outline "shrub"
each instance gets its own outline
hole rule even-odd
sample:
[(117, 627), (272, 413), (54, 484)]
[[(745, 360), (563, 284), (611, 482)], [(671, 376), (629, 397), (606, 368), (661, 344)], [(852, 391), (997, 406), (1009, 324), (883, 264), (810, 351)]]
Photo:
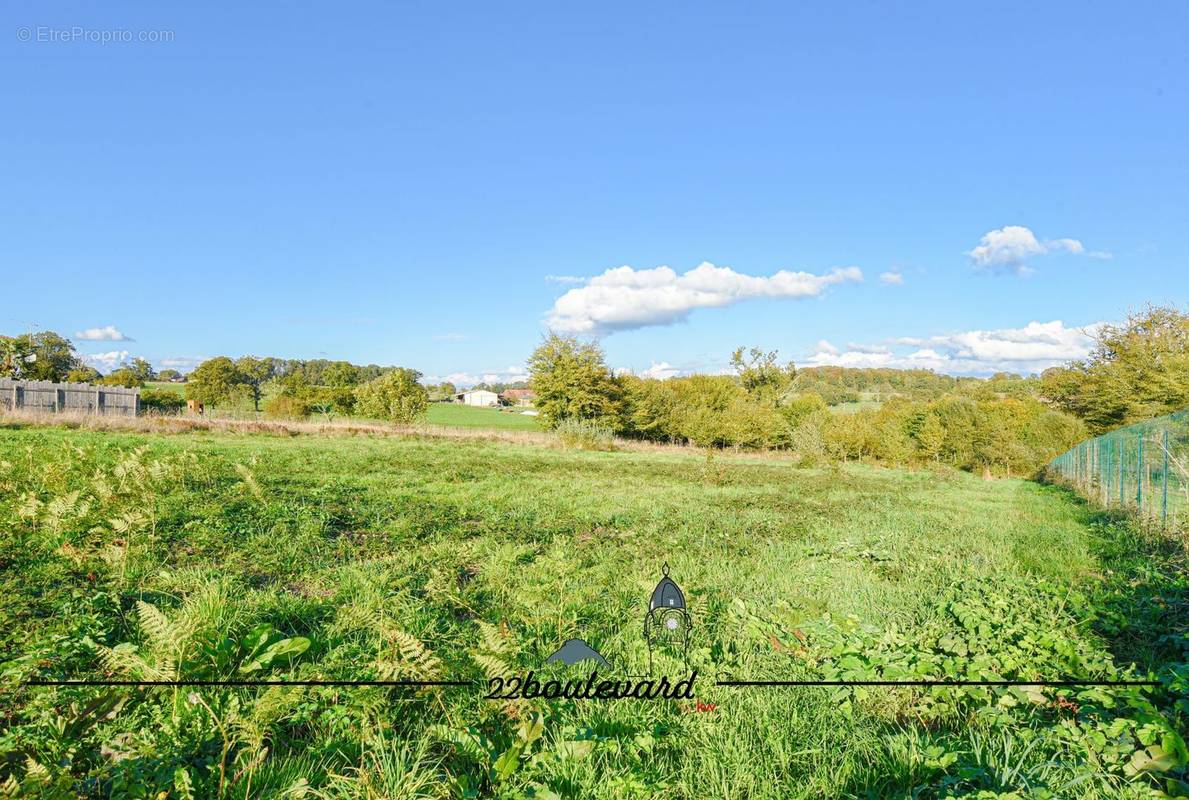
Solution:
[(140, 392), (140, 404), (142, 411), (147, 413), (164, 414), (178, 414), (186, 405), (184, 398), (175, 393), (167, 390), (145, 389)]
[(356, 411), (359, 415), (405, 424), (410, 423), (426, 414), (428, 407), (428, 391), (419, 383), (420, 373), (412, 369), (396, 368), (367, 383), (360, 385), (355, 389)]
[(566, 418), (559, 422), (556, 429), (563, 444), (567, 447), (586, 450), (610, 451), (615, 449), (615, 439), (613, 429), (607, 424), (594, 421), (575, 418)]
[(536, 392), (535, 406), (541, 413), (541, 421), (546, 427), (555, 428), (564, 420), (572, 418), (600, 420), (605, 423), (614, 423), (618, 420), (622, 386), (605, 363), (604, 354), (597, 344), (581, 341), (574, 337), (566, 337), (550, 334), (528, 359), (532, 387)]
[(135, 388), (143, 386), (144, 382), (142, 378), (132, 369), (128, 367), (121, 367), (95, 382), (100, 385), (115, 386), (121, 386), (129, 388)]
[(84, 366), (70, 370), (65, 377), (65, 382), (76, 383), (96, 383), (103, 377), (95, 368)]
[(309, 405), (304, 399), (283, 395), (279, 395), (267, 401), (263, 409), (266, 417), (274, 419), (301, 419), (307, 417), (312, 412)]

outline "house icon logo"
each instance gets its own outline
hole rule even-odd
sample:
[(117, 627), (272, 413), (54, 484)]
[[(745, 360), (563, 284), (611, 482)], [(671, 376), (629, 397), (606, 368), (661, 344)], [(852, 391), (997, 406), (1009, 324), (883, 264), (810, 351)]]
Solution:
[[(570, 678), (553, 670), (545, 670), (541, 677), (533, 669), (522, 675), (498, 676), (489, 679), (486, 699), (499, 700), (530, 699), (534, 698), (576, 700), (654, 700), (693, 699), (697, 672), (688, 668), (688, 648), (692, 624), (684, 592), (670, 576), (667, 562), (662, 568), (662, 574), (650, 597), (643, 622), (643, 633), (647, 649), (647, 674), (637, 674), (616, 665), (582, 638), (570, 638), (545, 659), (545, 665), (580, 666), (590, 671), (584, 680)], [(669, 674), (653, 677), (656, 656), (663, 652), (680, 660), (687, 675), (671, 680)]]
[[(688, 664), (688, 650), (692, 621), (682, 589), (670, 576), (670, 567), (666, 562), (661, 569), (662, 575), (651, 594), (643, 622), (643, 633), (648, 652), (648, 662), (647, 675), (652, 676), (654, 669), (654, 654), (665, 650), (678, 656), (684, 664)], [(546, 663), (559, 662), (568, 666), (587, 661), (598, 667), (608, 669), (612, 666), (607, 659), (581, 637), (567, 640), (546, 659)]]
[(652, 593), (644, 620), (644, 636), (649, 652), (648, 674), (652, 676), (654, 651), (668, 649), (679, 653), (683, 663), (688, 663), (688, 648), (691, 625), (691, 619), (687, 608), (684, 594), (675, 581), (669, 577), (670, 566), (666, 563), (662, 566), (662, 576)]

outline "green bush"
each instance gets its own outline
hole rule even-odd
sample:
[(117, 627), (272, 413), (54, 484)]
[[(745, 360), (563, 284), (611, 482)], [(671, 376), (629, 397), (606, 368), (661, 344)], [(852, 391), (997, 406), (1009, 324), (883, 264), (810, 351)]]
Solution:
[(403, 424), (408, 424), (424, 416), (428, 409), (428, 391), (419, 383), (420, 373), (412, 369), (396, 368), (355, 389), (355, 409), (357, 414)]
[(186, 401), (177, 394), (167, 390), (145, 389), (140, 392), (140, 405), (143, 412), (161, 414), (176, 414), (186, 407)]
[(266, 417), (274, 419), (300, 419), (308, 417), (311, 412), (309, 404), (304, 399), (282, 395), (278, 395), (267, 402), (264, 407)]
[(144, 380), (134, 370), (129, 367), (121, 367), (95, 382), (100, 385), (115, 386), (121, 386), (129, 388), (135, 388), (143, 386)]

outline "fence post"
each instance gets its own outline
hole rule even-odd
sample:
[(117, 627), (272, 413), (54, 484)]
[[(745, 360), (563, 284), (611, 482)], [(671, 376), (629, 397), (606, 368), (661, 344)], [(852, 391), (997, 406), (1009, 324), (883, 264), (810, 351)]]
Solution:
[(1167, 523), (1168, 499), (1168, 486), (1169, 452), (1168, 431), (1166, 428), (1162, 433), (1162, 447), (1163, 457), (1162, 480), (1162, 489), (1161, 512), (1162, 525)]
[(1102, 479), (1103, 474), (1102, 465), (1102, 456), (1105, 444), (1101, 438), (1096, 441), (1095, 462), (1095, 474), (1098, 479), (1099, 484), (1098, 488), (1099, 502), (1101, 503), (1105, 501), (1106, 493), (1105, 485)]
[(1142, 513), (1143, 487), (1143, 434), (1142, 431), (1138, 434), (1137, 443), (1137, 478), (1136, 501), (1137, 510)]
[(1113, 478), (1113, 469), (1115, 449), (1115, 445), (1114, 440), (1107, 438), (1107, 456), (1105, 468), (1106, 497), (1105, 504), (1108, 508), (1112, 498), (1111, 490), (1112, 488), (1111, 482)]
[(1122, 463), (1127, 459), (1127, 453), (1126, 440), (1119, 438), (1119, 505), (1127, 505), (1127, 480)]

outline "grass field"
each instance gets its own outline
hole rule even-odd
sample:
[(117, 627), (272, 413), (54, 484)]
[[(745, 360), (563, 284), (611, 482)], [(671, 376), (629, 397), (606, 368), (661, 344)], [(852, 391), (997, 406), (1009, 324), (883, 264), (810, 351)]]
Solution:
[(521, 430), (542, 430), (536, 417), (519, 413), (525, 409), (503, 410), (449, 403), (430, 403), (425, 421), (431, 425), (458, 426), (458, 427)]
[[(25, 428), (0, 425), (0, 548), (4, 688), (0, 700), (0, 778), (14, 795), (71, 797), (804, 797), (1149, 797), (1185, 791), (1186, 589), (1182, 549), (1090, 509), (1061, 488), (1022, 481), (862, 467), (805, 471), (780, 461), (634, 452), (582, 452), (476, 440), (199, 434), (164, 436)], [(688, 656), (660, 650), (657, 672), (679, 677), (697, 669), (696, 701), (484, 700), (483, 681), (507, 671), (554, 674), (541, 663), (564, 639), (583, 637), (624, 673), (641, 674), (648, 661), (641, 628), (648, 600), (666, 561), (688, 600), (693, 626)], [(28, 680), (61, 678), (466, 680), (467, 687), (23, 687)], [(745, 687), (716, 685), (716, 680), (1137, 678), (1152, 675), (1156, 687)]]
[(181, 383), (165, 381), (149, 381), (145, 383), (145, 388), (150, 388), (156, 390), (169, 391), (183, 397), (185, 396), (185, 384)]

